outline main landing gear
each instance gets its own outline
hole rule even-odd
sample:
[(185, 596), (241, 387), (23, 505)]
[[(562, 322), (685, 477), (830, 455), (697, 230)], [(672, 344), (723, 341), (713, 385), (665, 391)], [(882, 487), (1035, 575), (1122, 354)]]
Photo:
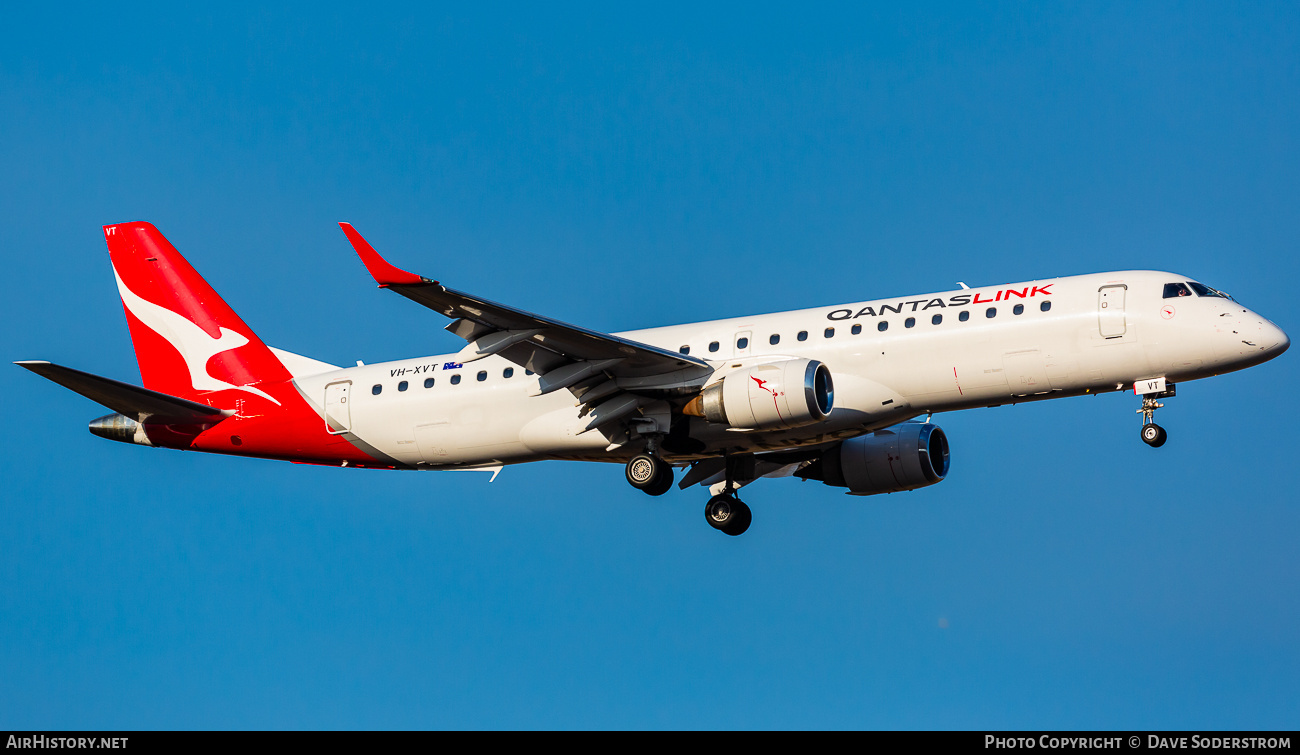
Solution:
[[(724, 460), (725, 476), (720, 488), (714, 485), (713, 489), (716, 493), (705, 506), (705, 521), (712, 527), (730, 536), (738, 536), (747, 531), (752, 521), (752, 514), (750, 508), (736, 497), (735, 492), (738, 486), (735, 481), (743, 476), (742, 467), (745, 459), (728, 455)], [(747, 459), (752, 462), (752, 456)]]
[(628, 482), (634, 487), (652, 496), (658, 496), (667, 492), (673, 484), (673, 468), (656, 456), (648, 453), (635, 456), (628, 462), (625, 471)]
[[(710, 526), (730, 536), (736, 536), (746, 532), (752, 521), (752, 514), (748, 506), (735, 496), (731, 473), (731, 460), (728, 460), (728, 472), (726, 484), (722, 488), (721, 493), (712, 497), (705, 506), (705, 518)], [(642, 453), (633, 457), (626, 465), (625, 476), (632, 486), (650, 495), (658, 496), (667, 492), (673, 484), (674, 474), (672, 467), (653, 453)]]
[(748, 506), (733, 495), (725, 493), (712, 497), (705, 506), (705, 518), (710, 526), (730, 536), (737, 536), (744, 533), (749, 527), (752, 521), (752, 514)]
[(1167, 439), (1167, 433), (1165, 429), (1154, 423), (1154, 415), (1156, 410), (1164, 406), (1157, 399), (1176, 396), (1176, 386), (1170, 382), (1167, 386), (1162, 378), (1158, 383), (1160, 391), (1142, 394), (1142, 408), (1136, 411), (1143, 416), (1143, 424), (1141, 430), (1141, 437), (1143, 442), (1154, 448), (1162, 447)]

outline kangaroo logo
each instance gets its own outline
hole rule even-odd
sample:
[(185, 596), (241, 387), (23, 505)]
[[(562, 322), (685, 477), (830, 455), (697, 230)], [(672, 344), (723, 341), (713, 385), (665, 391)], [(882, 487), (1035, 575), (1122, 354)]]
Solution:
[(763, 380), (755, 376), (750, 377), (756, 383), (758, 388), (768, 393), (772, 396), (778, 418), (782, 416), (780, 410), (780, 405), (777, 398), (784, 393), (779, 391), (779, 386), (775, 389), (768, 386), (769, 381)]
[(197, 391), (239, 390), (262, 397), (281, 406), (279, 401), (259, 389), (249, 386), (239, 386), (217, 379), (207, 371), (207, 362), (215, 355), (247, 344), (250, 340), (241, 334), (223, 327), (220, 328), (220, 337), (213, 338), (197, 325), (181, 315), (148, 301), (137, 295), (127, 287), (114, 267), (114, 273), (122, 300), (132, 315), (171, 344), (182, 357), (186, 365), (192, 386)]

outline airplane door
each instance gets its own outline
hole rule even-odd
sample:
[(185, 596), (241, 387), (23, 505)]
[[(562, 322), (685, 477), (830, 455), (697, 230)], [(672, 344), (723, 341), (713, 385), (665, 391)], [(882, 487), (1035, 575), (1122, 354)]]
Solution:
[(350, 431), (350, 409), (349, 400), (351, 381), (341, 381), (327, 385), (325, 391), (325, 417), (328, 433), (336, 435)]
[(417, 446), (424, 461), (431, 464), (444, 464), (452, 461), (451, 454), (456, 448), (456, 436), (453, 425), (448, 420), (440, 420), (416, 426), (414, 434)]
[(1048, 393), (1051, 389), (1046, 369), (1046, 364), (1043, 353), (1037, 349), (1004, 354), (1004, 362), (1005, 374), (1011, 394), (1019, 396)]
[(1101, 336), (1108, 339), (1122, 337), (1126, 331), (1125, 306), (1126, 285), (1119, 284), (1106, 286), (1099, 289), (1099, 328)]
[(748, 356), (751, 352), (751, 331), (743, 331), (735, 334), (734, 347), (734, 357)]

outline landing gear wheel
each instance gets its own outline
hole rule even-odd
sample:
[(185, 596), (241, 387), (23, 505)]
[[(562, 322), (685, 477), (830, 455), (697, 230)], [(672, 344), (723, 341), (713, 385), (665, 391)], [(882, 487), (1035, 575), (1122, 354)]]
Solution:
[(1167, 437), (1166, 431), (1158, 425), (1152, 423), (1142, 426), (1141, 435), (1143, 441), (1152, 447), (1159, 447), (1165, 444)]
[(629, 484), (639, 489), (643, 489), (649, 486), (655, 481), (659, 467), (658, 460), (647, 454), (639, 454), (631, 459), (626, 466), (625, 473)]
[(705, 507), (706, 520), (710, 526), (730, 536), (737, 536), (744, 533), (749, 527), (752, 521), (752, 514), (748, 506), (733, 496), (725, 494), (712, 497)]
[(627, 463), (625, 473), (627, 481), (634, 487), (653, 495), (660, 495), (668, 490), (672, 483), (672, 470), (670, 466), (658, 458), (649, 454), (638, 454)]
[(672, 466), (666, 463), (661, 463), (660, 474), (650, 486), (643, 488), (644, 492), (652, 496), (659, 496), (665, 494), (672, 488), (674, 481), (674, 472)]

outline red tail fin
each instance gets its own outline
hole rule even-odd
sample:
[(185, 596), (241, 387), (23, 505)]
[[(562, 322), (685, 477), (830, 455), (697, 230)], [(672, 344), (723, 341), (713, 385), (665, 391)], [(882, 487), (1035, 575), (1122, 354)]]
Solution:
[(231, 390), (262, 397), (279, 404), (273, 397), (251, 385), (264, 381), (284, 381), (292, 377), (278, 359), (153, 225), (142, 221), (104, 226), (106, 240), (126, 314), (144, 385), (153, 390), (190, 399), (213, 392)]

